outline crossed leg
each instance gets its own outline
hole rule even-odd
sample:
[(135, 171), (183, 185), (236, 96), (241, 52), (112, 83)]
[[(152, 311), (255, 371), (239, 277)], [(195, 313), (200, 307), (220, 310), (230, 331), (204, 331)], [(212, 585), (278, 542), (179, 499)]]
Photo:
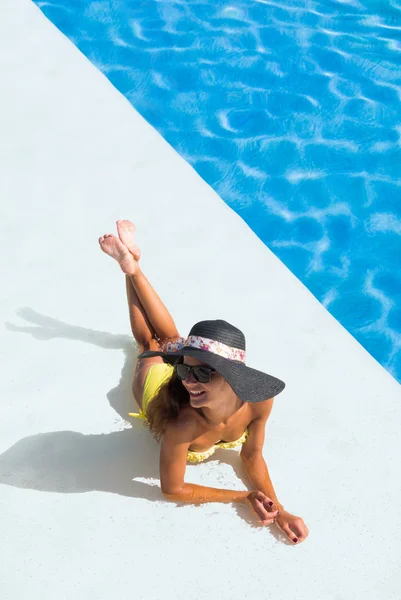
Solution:
[[(133, 242), (133, 235), (135, 231), (135, 227), (129, 220), (116, 221), (119, 238), (111, 234), (106, 234), (98, 239), (101, 249), (117, 261), (126, 276), (126, 288), (130, 320), (132, 332), (141, 352), (145, 350), (159, 350), (164, 342), (173, 340), (180, 337), (174, 322), (169, 312), (141, 270), (139, 264), (140, 252)], [(153, 364), (163, 362), (161, 356), (138, 360), (135, 368), (132, 387), (134, 396), (141, 409), (142, 403), (143, 387), (148, 370)]]

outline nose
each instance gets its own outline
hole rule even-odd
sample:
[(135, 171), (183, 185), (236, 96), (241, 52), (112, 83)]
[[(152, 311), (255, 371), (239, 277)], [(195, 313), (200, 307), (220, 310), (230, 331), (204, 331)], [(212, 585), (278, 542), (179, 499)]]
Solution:
[(185, 380), (184, 382), (187, 387), (191, 387), (194, 385), (199, 386), (199, 381), (196, 380), (193, 371), (188, 372), (188, 376)]
[(185, 380), (185, 383), (193, 384), (193, 383), (197, 384), (198, 383), (195, 378), (193, 372), (191, 371), (188, 376)]

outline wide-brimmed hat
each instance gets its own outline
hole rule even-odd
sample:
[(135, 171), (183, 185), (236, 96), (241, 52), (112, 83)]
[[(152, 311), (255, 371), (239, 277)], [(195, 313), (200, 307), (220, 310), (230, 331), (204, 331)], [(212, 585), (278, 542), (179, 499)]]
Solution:
[(191, 356), (209, 365), (222, 375), (240, 399), (247, 402), (259, 402), (273, 397), (282, 392), (286, 384), (278, 378), (246, 366), (245, 362), (246, 350), (245, 336), (240, 330), (224, 320), (207, 320), (199, 322), (193, 326), (187, 338), (167, 344), (166, 351), (147, 351), (139, 355), (139, 358), (147, 358), (157, 356), (161, 356), (166, 363), (175, 364), (180, 357)]

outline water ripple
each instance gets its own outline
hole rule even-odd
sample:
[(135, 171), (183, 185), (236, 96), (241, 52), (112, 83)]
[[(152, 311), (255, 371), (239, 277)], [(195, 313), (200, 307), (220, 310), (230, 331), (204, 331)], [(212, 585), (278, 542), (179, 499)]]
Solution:
[(203, 0), (160, 0), (153, 2), (53, 0), (36, 4), (89, 58), (222, 197), (376, 359), (401, 382), (401, 119), (401, 3), (394, 0), (373, 3), (369, 0), (255, 0), (251, 3), (242, 0), (214, 3)]

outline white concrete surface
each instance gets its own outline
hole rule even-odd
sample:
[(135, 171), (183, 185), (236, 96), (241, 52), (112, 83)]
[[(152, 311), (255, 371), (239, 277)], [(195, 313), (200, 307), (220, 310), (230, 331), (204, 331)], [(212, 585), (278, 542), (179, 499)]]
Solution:
[[(0, 5), (0, 177), (2, 262), (1, 317), (0, 474), (0, 595), (3, 600), (194, 599), (198, 600), (264, 598), (279, 600), (399, 600), (401, 585), (399, 561), (401, 543), (399, 462), (400, 456), (400, 385), (341, 327), (282, 264), (66, 38), (27, 0), (4, 0)], [(225, 318), (245, 330), (248, 342), (248, 363), (285, 379), (288, 388), (277, 398), (267, 429), (265, 456), (279, 498), (287, 509), (303, 517), (311, 532), (302, 545), (290, 547), (274, 527), (261, 528), (247, 510), (228, 505), (178, 506), (163, 499), (158, 486), (158, 445), (138, 421), (130, 425), (124, 419), (130, 404), (130, 380), (135, 351), (130, 338), (122, 275), (115, 263), (98, 250), (97, 236), (113, 229), (116, 218), (131, 218), (137, 223), (144, 270), (173, 313), (182, 332), (186, 334), (193, 322), (205, 318)], [(187, 480), (208, 485), (245, 489), (237, 451), (221, 451), (205, 464), (188, 467)]]

